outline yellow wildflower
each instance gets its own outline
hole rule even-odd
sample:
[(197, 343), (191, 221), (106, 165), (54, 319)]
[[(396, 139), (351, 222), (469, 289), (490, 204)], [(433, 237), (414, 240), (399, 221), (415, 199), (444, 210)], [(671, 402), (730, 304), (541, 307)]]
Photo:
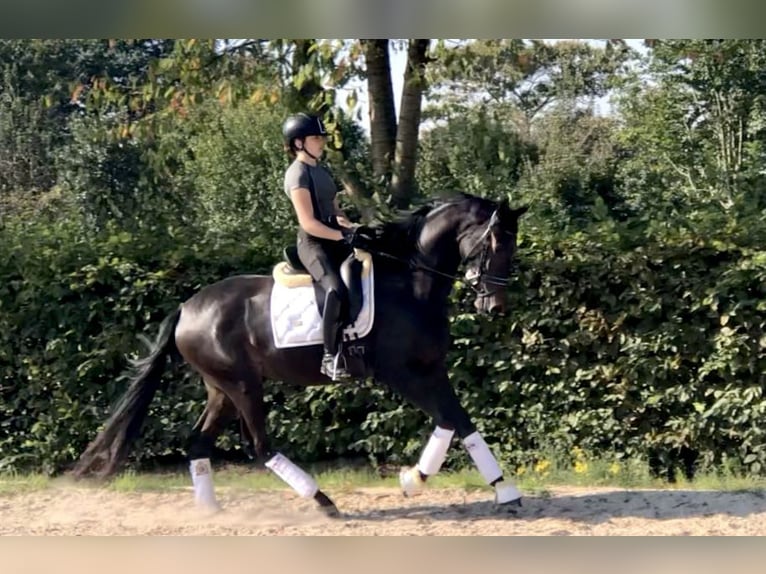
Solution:
[(546, 474), (550, 466), (550, 461), (544, 459), (537, 462), (534, 467), (534, 471), (538, 474)]

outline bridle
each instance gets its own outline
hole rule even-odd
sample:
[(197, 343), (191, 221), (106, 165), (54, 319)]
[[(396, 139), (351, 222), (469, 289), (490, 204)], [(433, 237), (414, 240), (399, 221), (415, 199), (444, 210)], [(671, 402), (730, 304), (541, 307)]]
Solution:
[[(508, 275), (502, 276), (489, 274), (488, 270), (490, 246), (491, 246), (490, 235), (492, 229), (496, 224), (498, 220), (498, 213), (496, 209), (492, 214), (485, 229), (468, 252), (461, 260), (460, 266), (463, 266), (466, 262), (472, 258), (476, 251), (480, 248), (482, 249), (477, 268), (479, 272), (474, 275), (469, 276), (465, 275), (466, 282), (479, 297), (489, 296), (497, 292), (499, 288), (507, 286), (510, 279)], [(497, 287), (497, 289), (488, 290), (485, 285), (491, 285)], [(512, 235), (513, 234), (503, 229), (504, 234)]]
[[(477, 268), (479, 272), (469, 277), (465, 276), (466, 284), (480, 297), (485, 297), (493, 294), (500, 288), (508, 285), (510, 280), (509, 276), (492, 275), (488, 273), (489, 254), (491, 245), (490, 234), (498, 219), (498, 213), (496, 209), (489, 219), (486, 227), (468, 251), (461, 259), (459, 266), (464, 266), (466, 262), (472, 259), (478, 250), (482, 249)], [(460, 279), (460, 274), (449, 274), (410, 258), (406, 260), (390, 254), (372, 249), (367, 249), (372, 253), (407, 264), (411, 269), (423, 271), (452, 280)], [(498, 289), (488, 290), (485, 285), (495, 285)], [(509, 231), (502, 230), (504, 234), (513, 235)]]

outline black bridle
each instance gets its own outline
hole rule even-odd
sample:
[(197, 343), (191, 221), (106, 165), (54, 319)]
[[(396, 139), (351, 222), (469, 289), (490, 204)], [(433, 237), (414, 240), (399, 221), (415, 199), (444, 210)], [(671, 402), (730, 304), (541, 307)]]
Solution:
[[(490, 217), (485, 229), (468, 251), (466, 255), (462, 257), (459, 266), (464, 266), (466, 262), (473, 258), (478, 249), (482, 249), (477, 268), (479, 273), (470, 277), (465, 277), (467, 285), (480, 297), (490, 296), (500, 288), (509, 285), (510, 276), (490, 275), (487, 268), (489, 261), (489, 254), (491, 245), (490, 236), (493, 227), (497, 222), (499, 216), (496, 209)], [(424, 264), (411, 258), (407, 260), (390, 254), (373, 249), (366, 249), (370, 252), (408, 265), (410, 269), (423, 271), (452, 280), (460, 279), (460, 274), (449, 274)], [(485, 285), (495, 285), (498, 289), (488, 290)], [(503, 232), (510, 235), (508, 231)]]
[[(468, 252), (461, 260), (460, 266), (463, 266), (468, 260), (472, 258), (477, 249), (482, 248), (481, 253), (477, 267), (478, 271), (476, 275), (468, 277), (467, 273), (465, 278), (467, 283), (476, 294), (477, 296), (482, 297), (491, 295), (499, 290), (499, 288), (507, 286), (510, 280), (509, 275), (502, 276), (489, 274), (488, 270), (490, 246), (491, 246), (490, 235), (493, 227), (497, 224), (498, 218), (498, 213), (496, 209), (492, 214), (485, 229)], [(498, 289), (490, 290), (486, 288), (487, 284), (497, 287)], [(508, 231), (503, 230), (504, 233), (511, 235)]]

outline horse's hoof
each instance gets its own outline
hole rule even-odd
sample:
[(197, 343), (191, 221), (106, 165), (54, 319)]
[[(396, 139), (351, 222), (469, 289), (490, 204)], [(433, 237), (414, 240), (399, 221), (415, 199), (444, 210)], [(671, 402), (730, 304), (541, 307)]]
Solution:
[(334, 519), (340, 518), (341, 515), (337, 507), (333, 504), (329, 506), (320, 506), (320, 510), (326, 517)]
[(336, 518), (340, 517), (340, 513), (332, 500), (325, 494), (321, 491), (317, 491), (313, 499), (318, 503), (320, 511), (328, 517), (332, 518)]
[(517, 498), (519, 499), (512, 500), (508, 502), (502, 503), (496, 501), (496, 503), (499, 507), (504, 508), (510, 510), (514, 510), (522, 507), (522, 498)]
[(424, 488), (424, 481), (417, 467), (404, 467), (400, 470), (399, 477), (400, 485), (402, 493), (405, 498), (409, 497), (418, 493)]
[(217, 502), (197, 502), (196, 507), (197, 511), (203, 515), (208, 516), (216, 515), (222, 512), (223, 510), (222, 506)]

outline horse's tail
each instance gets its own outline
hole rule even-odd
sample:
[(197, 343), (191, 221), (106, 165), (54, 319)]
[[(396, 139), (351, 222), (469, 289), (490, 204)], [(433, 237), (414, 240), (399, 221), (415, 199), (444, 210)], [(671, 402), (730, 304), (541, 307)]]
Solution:
[(116, 404), (104, 428), (90, 444), (79, 458), (72, 471), (73, 477), (78, 478), (93, 475), (103, 479), (115, 474), (127, 457), (132, 441), (139, 436), (142, 423), (148, 411), (150, 403), (159, 387), (167, 356), (179, 357), (174, 334), (181, 312), (180, 307), (162, 322), (155, 343), (149, 343), (150, 352), (146, 357), (133, 361), (129, 388)]

